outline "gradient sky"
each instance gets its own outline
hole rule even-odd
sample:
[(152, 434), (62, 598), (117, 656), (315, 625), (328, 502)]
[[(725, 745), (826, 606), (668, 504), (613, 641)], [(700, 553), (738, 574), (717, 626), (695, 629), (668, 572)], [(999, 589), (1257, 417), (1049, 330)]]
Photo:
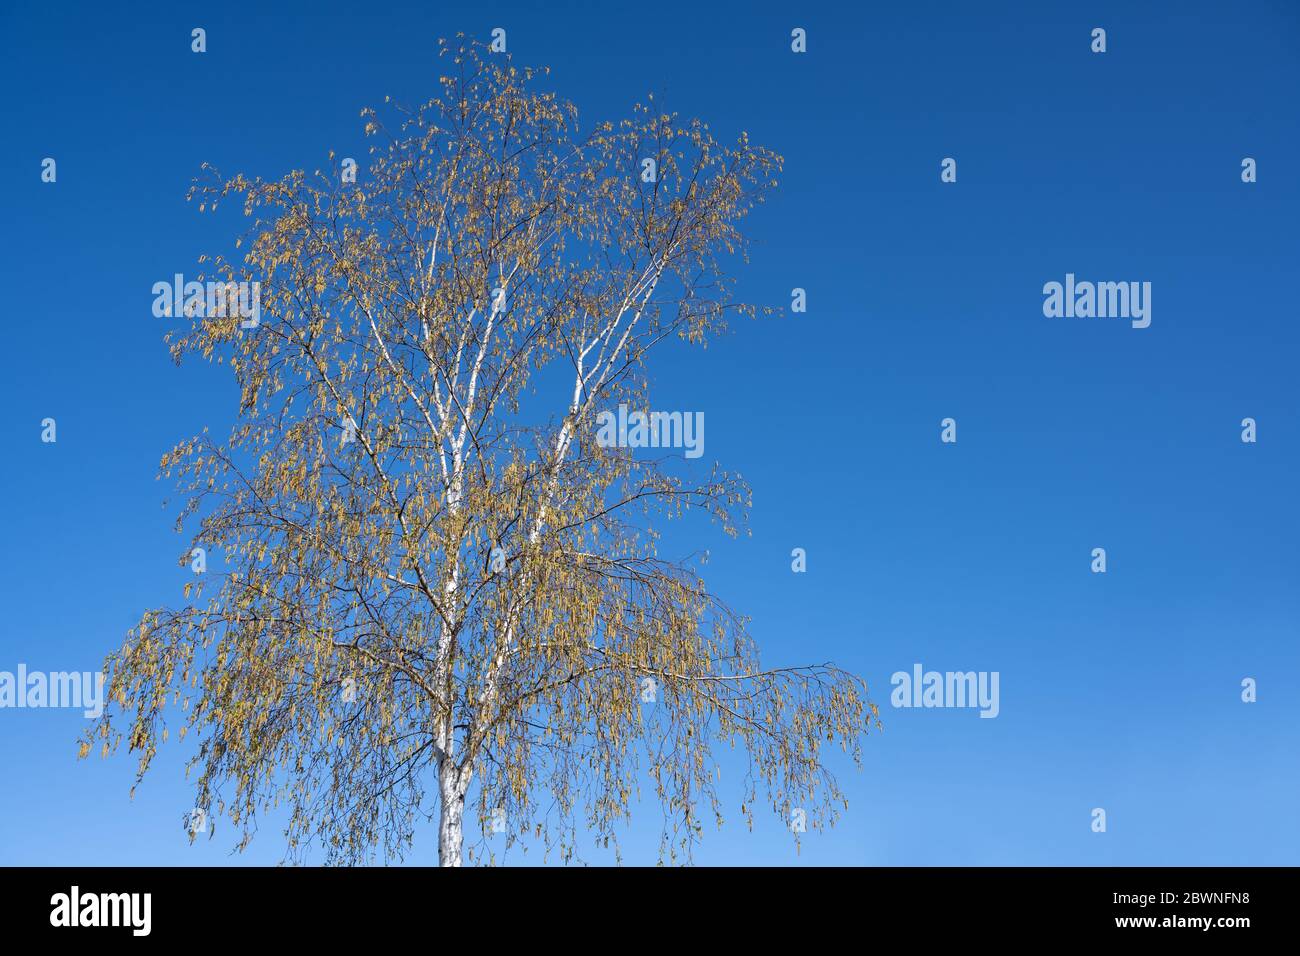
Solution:
[[(268, 177), (321, 165), (328, 150), (363, 157), (360, 107), (433, 94), (437, 37), (505, 28), (516, 65), (551, 65), (550, 87), (578, 104), (585, 124), (625, 114), (645, 93), (729, 138), (742, 130), (787, 158), (780, 190), (748, 223), (755, 245), (737, 289), (749, 301), (788, 306), (793, 286), (808, 289), (808, 313), (744, 322), (707, 349), (662, 352), (656, 371), (656, 407), (706, 413), (705, 459), (741, 472), (753, 486), (752, 536), (732, 542), (702, 527), (689, 546), (712, 549), (709, 583), (750, 617), (768, 664), (835, 662), (867, 679), (886, 729), (866, 742), (864, 770), (834, 763), (851, 805), (838, 828), (795, 845), (776, 818), (708, 831), (695, 860), (709, 864), (1300, 864), (1300, 707), (1296, 277), (1300, 212), (1300, 6), (1290, 2), (1132, 4), (1128, 3), (552, 3), (207, 3), (6, 5), (0, 16), (0, 73), (6, 95), (2, 248), (7, 314), (0, 383), (0, 528), (0, 670), (96, 670), (145, 608), (176, 600), (185, 575), (157, 460), (180, 437), (229, 425), (236, 395), (223, 369), (170, 364), (150, 288), (227, 245), (233, 233), (183, 200), (201, 162)], [(191, 848), (180, 823), (191, 802), (178, 747), (167, 748), (132, 801), (133, 758), (75, 760), (80, 711), (0, 709), (0, 864), (275, 863), (284, 847), (269, 822), (244, 856), (230, 858), (231, 828)], [(891, 673), (924, 668), (1000, 672), (1000, 715), (889, 707)], [(1082, 279), (1151, 281), (1153, 323), (1043, 317), (1041, 286), (1070, 272)], [(627, 833), (626, 862), (654, 863), (660, 816), (647, 805)], [(939, 421), (957, 419), (958, 444), (940, 444)], [(791, 28), (808, 30), (808, 53), (790, 53)], [(190, 29), (207, 29), (208, 53), (190, 53)], [(39, 441), (44, 417), (58, 419), (58, 444)], [(1108, 550), (1107, 574), (1089, 572), (1093, 547)], [(940, 183), (942, 158), (958, 160), (958, 183)], [(1108, 30), (1108, 52), (1090, 53), (1090, 30)], [(791, 548), (807, 549), (808, 573), (791, 573)], [(58, 183), (39, 181), (45, 156), (58, 160)], [(1258, 703), (1240, 701), (1242, 678), (1258, 680)], [(434, 862), (432, 833), (407, 862)], [(1245, 416), (1258, 420), (1258, 443), (1239, 440)], [(1245, 156), (1258, 160), (1258, 183), (1240, 182)], [(1091, 832), (1091, 808), (1107, 809), (1107, 833)]]

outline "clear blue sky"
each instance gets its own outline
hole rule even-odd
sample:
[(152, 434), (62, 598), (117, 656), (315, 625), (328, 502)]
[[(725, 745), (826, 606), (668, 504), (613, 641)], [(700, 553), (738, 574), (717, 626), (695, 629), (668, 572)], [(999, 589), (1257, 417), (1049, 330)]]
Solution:
[[(830, 660), (867, 678), (887, 729), (867, 742), (864, 772), (837, 765), (851, 805), (839, 828), (795, 847), (778, 820), (708, 832), (697, 862), (752, 864), (1300, 864), (1300, 710), (1296, 264), (1300, 215), (1300, 6), (1293, 3), (581, 3), (26, 4), (0, 13), (0, 74), (5, 92), (3, 232), (6, 320), (0, 412), (3, 433), (0, 670), (95, 670), (145, 608), (178, 599), (182, 546), (155, 475), (160, 453), (205, 425), (223, 432), (236, 403), (220, 370), (170, 364), (149, 290), (231, 238), (182, 198), (201, 162), (269, 177), (321, 164), (327, 151), (364, 156), (358, 109), (387, 95), (413, 102), (433, 92), (435, 38), (505, 27), (516, 64), (550, 65), (552, 88), (577, 103), (586, 122), (623, 115), (646, 92), (728, 136), (743, 129), (787, 158), (779, 194), (752, 218), (753, 263), (739, 274), (742, 298), (786, 306), (793, 286), (808, 289), (808, 313), (746, 323), (705, 351), (671, 351), (657, 370), (657, 407), (706, 412), (706, 459), (740, 471), (753, 485), (752, 537), (731, 544), (706, 531), (692, 544), (713, 548), (710, 583), (745, 613), (773, 665)], [(131, 802), (132, 759), (75, 761), (79, 711), (0, 709), (0, 864), (227, 863), (230, 831), (190, 848), (180, 822), (191, 801), (173, 745)], [(927, 669), (1000, 672), (1000, 716), (988, 721), (969, 709), (893, 710), (889, 676), (918, 662)], [(1153, 323), (1043, 317), (1041, 286), (1070, 272), (1082, 279), (1151, 281)], [(625, 842), (628, 862), (653, 863), (660, 816), (647, 806)], [(239, 862), (278, 861), (280, 834), (270, 823)], [(958, 444), (939, 443), (942, 418), (958, 420)], [(808, 54), (790, 53), (791, 28), (808, 30)], [(40, 421), (57, 418), (58, 444), (41, 444)], [(1241, 418), (1258, 420), (1258, 443), (1240, 442)], [(1092, 548), (1108, 550), (1107, 574), (1089, 572)], [(958, 160), (958, 183), (940, 183), (942, 158)], [(790, 572), (791, 548), (807, 549), (808, 573)], [(189, 52), (194, 26), (207, 29), (208, 53)], [(1107, 29), (1107, 53), (1090, 53), (1090, 30)], [(1258, 680), (1258, 703), (1240, 701), (1242, 678)], [(57, 184), (39, 181), (45, 156), (58, 160)], [(1091, 808), (1107, 809), (1107, 833), (1090, 831)], [(1256, 158), (1259, 182), (1242, 184), (1240, 162)], [(426, 838), (411, 862), (432, 862), (437, 842)]]

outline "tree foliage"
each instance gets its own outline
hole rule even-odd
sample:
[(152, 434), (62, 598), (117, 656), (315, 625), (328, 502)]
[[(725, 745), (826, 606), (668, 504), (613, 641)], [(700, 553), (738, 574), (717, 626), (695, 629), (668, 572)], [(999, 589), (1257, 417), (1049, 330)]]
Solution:
[[(514, 835), (528, 833), (569, 860), (583, 830), (607, 846), (648, 780), (664, 812), (663, 858), (688, 858), (705, 814), (723, 820), (716, 749), (728, 745), (743, 754), (745, 818), (760, 798), (785, 819), (799, 806), (815, 828), (834, 818), (843, 798), (821, 755), (833, 743), (860, 761), (860, 739), (876, 715), (860, 681), (830, 665), (764, 670), (744, 622), (707, 589), (696, 562), (659, 556), (661, 521), (701, 512), (732, 536), (744, 527), (749, 491), (739, 478), (717, 469), (695, 477), (679, 462), (597, 444), (594, 416), (621, 403), (647, 408), (647, 358), (667, 339), (702, 344), (732, 316), (755, 311), (732, 300), (726, 262), (744, 253), (741, 221), (775, 184), (781, 158), (745, 138), (723, 146), (704, 125), (639, 104), (630, 118), (580, 133), (576, 108), (537, 88), (540, 75), (460, 40), (443, 46), (441, 93), (420, 107), (362, 111), (372, 160), (356, 182), (343, 182), (339, 167), (268, 181), (207, 171), (191, 192), (202, 210), (235, 200), (252, 221), (234, 257), (213, 260), (222, 281), (260, 281), (261, 325), (242, 329), (239, 317), (197, 317), (168, 338), (176, 362), (193, 355), (228, 366), (239, 386), (239, 420), (224, 442), (202, 433), (167, 452), (160, 468), (186, 492), (178, 524), (225, 565), (196, 579), (181, 607), (150, 609), (108, 662), (110, 708), (82, 743), (108, 753), (125, 741), (143, 777), (170, 725), (195, 738), (196, 805), (230, 818), (246, 847), (263, 813), (285, 810), (288, 857), (319, 848), (331, 863), (402, 856), (422, 821), (437, 820), (441, 862), (460, 863), (465, 805), (487, 823), (502, 809)], [(641, 181), (642, 158), (656, 159), (657, 181)], [(640, 700), (647, 677), (655, 682), (655, 704)]]

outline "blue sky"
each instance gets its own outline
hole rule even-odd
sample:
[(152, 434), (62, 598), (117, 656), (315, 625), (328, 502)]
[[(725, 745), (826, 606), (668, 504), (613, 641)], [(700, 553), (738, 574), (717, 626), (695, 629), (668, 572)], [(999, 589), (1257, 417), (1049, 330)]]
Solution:
[[(128, 15), (96, 4), (8, 5), (0, 15), (6, 112), (2, 248), (8, 318), (0, 390), (3, 433), (0, 670), (95, 670), (145, 608), (175, 600), (184, 575), (157, 458), (179, 438), (230, 422), (235, 392), (217, 368), (170, 364), (149, 290), (231, 238), (183, 198), (201, 162), (270, 177), (323, 164), (326, 151), (363, 156), (360, 107), (432, 94), (437, 37), (505, 28), (516, 64), (551, 65), (550, 84), (590, 121), (623, 115), (645, 93), (729, 136), (743, 129), (787, 159), (780, 190), (749, 222), (755, 246), (737, 288), (746, 300), (788, 306), (793, 286), (808, 290), (808, 312), (742, 323), (706, 350), (665, 352), (655, 373), (657, 407), (705, 411), (708, 459), (741, 472), (753, 486), (752, 536), (732, 543), (701, 529), (714, 589), (750, 617), (769, 663), (835, 662), (867, 679), (886, 727), (866, 742), (864, 770), (835, 765), (851, 806), (838, 828), (795, 847), (778, 819), (708, 832), (695, 860), (711, 864), (1295, 864), (1300, 861), (1300, 692), (1296, 362), (1300, 8), (1291, 3), (1129, 4), (464, 3), (140, 4)], [(0, 709), (0, 864), (275, 863), (283, 848), (273, 825), (233, 861), (228, 838), (189, 846), (180, 818), (191, 802), (173, 746), (130, 801), (133, 759), (75, 761), (80, 711)], [(936, 671), (998, 671), (1001, 713), (991, 721), (968, 709), (892, 709), (889, 675), (917, 664)], [(1044, 317), (1042, 285), (1066, 277), (1152, 283), (1152, 323)], [(653, 863), (660, 816), (647, 806), (627, 834), (625, 860)], [(207, 29), (208, 53), (189, 52), (193, 27)], [(940, 183), (942, 158), (958, 160), (957, 183)], [(807, 29), (808, 53), (790, 52), (792, 28)], [(433, 862), (437, 842), (426, 838), (410, 862)], [(44, 417), (58, 420), (57, 444), (39, 441)], [(957, 419), (957, 444), (939, 442), (944, 417)], [(1092, 548), (1107, 549), (1107, 573), (1090, 573)], [(1242, 158), (1258, 160), (1258, 183), (1241, 182)], [(1239, 440), (1244, 416), (1259, 422), (1256, 444)], [(1090, 52), (1092, 28), (1107, 29), (1107, 53)], [(57, 159), (57, 183), (40, 182), (42, 158)], [(807, 549), (808, 572), (791, 573), (793, 547)], [(1241, 702), (1244, 677), (1258, 680), (1258, 702)], [(1107, 832), (1091, 831), (1094, 807), (1106, 808)]]

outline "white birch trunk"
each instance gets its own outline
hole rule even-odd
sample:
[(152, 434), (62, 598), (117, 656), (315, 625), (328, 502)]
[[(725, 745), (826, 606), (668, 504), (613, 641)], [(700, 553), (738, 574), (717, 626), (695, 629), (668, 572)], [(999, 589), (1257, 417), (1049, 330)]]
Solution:
[(458, 867), (462, 865), (464, 797), (465, 789), (459, 783), (454, 760), (444, 759), (438, 767), (440, 798), (439, 840), (439, 865), (443, 867)]

